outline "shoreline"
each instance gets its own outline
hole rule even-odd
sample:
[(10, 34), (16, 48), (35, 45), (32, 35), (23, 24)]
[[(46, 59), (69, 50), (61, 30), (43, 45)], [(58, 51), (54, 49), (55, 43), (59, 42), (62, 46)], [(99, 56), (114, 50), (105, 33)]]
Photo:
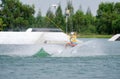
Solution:
[(110, 38), (114, 35), (101, 35), (97, 34), (99, 35), (95, 34), (78, 34), (78, 38)]

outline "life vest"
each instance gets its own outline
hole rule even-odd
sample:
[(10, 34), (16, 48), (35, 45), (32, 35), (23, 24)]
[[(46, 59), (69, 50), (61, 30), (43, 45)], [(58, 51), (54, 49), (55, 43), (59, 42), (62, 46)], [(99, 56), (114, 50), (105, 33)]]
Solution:
[(70, 39), (70, 42), (77, 42), (77, 38), (76, 35), (72, 35)]

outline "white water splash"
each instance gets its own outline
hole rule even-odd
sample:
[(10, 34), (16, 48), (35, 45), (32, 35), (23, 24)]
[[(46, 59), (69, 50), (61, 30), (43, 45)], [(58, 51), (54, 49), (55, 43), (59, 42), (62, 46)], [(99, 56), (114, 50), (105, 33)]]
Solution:
[(31, 56), (38, 52), (41, 48), (41, 46), (39, 45), (31, 45), (33, 44), (29, 45), (22, 45), (8, 44), (3, 44), (1, 45), (0, 46), (0, 55), (4, 55), (13, 56)]
[[(49, 54), (58, 53), (62, 51), (62, 48), (63, 46), (64, 48), (64, 44), (69, 41), (68, 35), (64, 34), (66, 33), (60, 32), (0, 32), (0, 54), (3, 55), (10, 55), (25, 56), (31, 56), (33, 55), (42, 48), (43, 48), (47, 51), (48, 51)], [(63, 44), (62, 46), (61, 45), (62, 44)]]
[(102, 55), (106, 55), (104, 52), (103, 47), (102, 49), (102, 45), (99, 41), (93, 40), (92, 41), (88, 41), (82, 44), (77, 45), (76, 47), (70, 48), (66, 48), (66, 50), (65, 50), (61, 53), (54, 56), (63, 57), (74, 57), (87, 56), (95, 56)]
[[(47, 32), (46, 34), (36, 32), (34, 33), (30, 32), (24, 33), (26, 32), (10, 32), (4, 33), (6, 32), (1, 32), (0, 35), (0, 55), (8, 55), (25, 56), (31, 56), (35, 54), (42, 48), (54, 57), (73, 57), (90, 56), (107, 55), (109, 54), (114, 55), (119, 55), (120, 47), (119, 42), (108, 42), (104, 40), (103, 41), (99, 40), (91, 40), (78, 45), (77, 46), (72, 48), (70, 47), (65, 48), (66, 41), (68, 41), (68, 38), (62, 38), (66, 36), (66, 35), (62, 33), (58, 34), (60, 33), (55, 34), (53, 33), (49, 33), (49, 36)], [(41, 41), (46, 39), (49, 40), (47, 44), (43, 44), (43, 41)], [(64, 40), (62, 43), (59, 41)], [(54, 40), (55, 42), (53, 43), (54, 42), (50, 42)], [(51, 36), (54, 34), (56, 36)], [(53, 37), (57, 37), (54, 39), (53, 38)], [(62, 35), (64, 36), (61, 36)]]

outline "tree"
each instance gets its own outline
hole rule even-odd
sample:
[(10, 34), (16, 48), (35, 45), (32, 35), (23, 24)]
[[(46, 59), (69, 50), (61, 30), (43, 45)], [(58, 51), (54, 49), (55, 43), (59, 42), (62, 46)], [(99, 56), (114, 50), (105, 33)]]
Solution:
[(84, 13), (81, 11), (79, 10), (74, 14), (73, 19), (74, 31), (78, 32), (78, 33), (82, 32), (82, 31), (84, 27)]
[(83, 12), (82, 7), (81, 5), (80, 5), (78, 10)]
[(113, 34), (120, 33), (120, 2), (117, 2), (114, 6), (114, 11), (113, 15), (114, 19), (112, 23), (112, 30)]
[(2, 31), (6, 25), (5, 23), (4, 25), (2, 18), (0, 18), (0, 31)]
[(92, 17), (91, 9), (88, 7), (86, 14), (85, 18), (86, 16), (85, 21), (86, 25), (92, 25), (94, 20), (93, 15)]
[(96, 33), (96, 28), (94, 24), (96, 23), (94, 23), (95, 21), (95, 17), (92, 15), (90, 7), (88, 7), (85, 17), (85, 25), (87, 29), (86, 28), (86, 32), (91, 33)]
[(61, 5), (59, 3), (59, 5), (55, 13), (55, 23), (57, 27), (63, 29), (61, 30), (65, 31), (65, 22), (64, 17), (62, 13)]
[[(68, 22), (66, 23), (68, 31), (69, 32), (73, 31), (73, 20), (72, 22), (73, 19), (72, 18), (74, 14), (74, 8), (72, 4), (72, 1), (70, 0), (68, 0), (67, 4), (66, 11), (69, 10), (69, 13)], [(67, 16), (66, 15), (66, 17), (67, 17)]]
[(97, 29), (100, 34), (111, 34), (112, 32), (112, 23), (114, 19), (113, 12), (114, 14), (114, 3), (102, 3), (99, 5), (99, 9), (97, 10), (97, 14), (96, 19), (97, 17), (97, 21), (98, 25), (97, 23)]
[(54, 20), (55, 16), (51, 10), (50, 8), (49, 8), (46, 14), (46, 15), (44, 23), (45, 21), (45, 27), (53, 28), (56, 27), (54, 23)]
[(3, 20), (6, 25), (4, 28), (4, 30), (21, 30), (28, 27), (28, 26), (32, 25), (32, 21), (30, 21), (34, 19), (33, 13), (34, 15), (35, 10), (34, 12), (34, 6), (24, 5), (18, 0), (2, 0), (1, 8), (2, 8), (0, 15), (0, 16)]
[(86, 15), (92, 16), (91, 10), (89, 6), (86, 13)]
[(43, 18), (41, 14), (41, 11), (39, 10), (37, 15), (35, 19), (35, 22), (34, 27), (38, 27), (36, 28), (40, 27), (38, 28), (43, 27)]
[(115, 34), (120, 33), (120, 15), (117, 15), (117, 16), (115, 20), (113, 20), (112, 25), (112, 30), (113, 34)]
[(114, 7), (114, 11), (116, 14), (120, 14), (120, 2), (117, 2)]

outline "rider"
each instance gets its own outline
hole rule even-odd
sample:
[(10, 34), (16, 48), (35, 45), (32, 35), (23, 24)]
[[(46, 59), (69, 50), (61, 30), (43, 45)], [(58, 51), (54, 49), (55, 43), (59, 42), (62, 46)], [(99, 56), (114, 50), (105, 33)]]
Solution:
[(77, 45), (77, 34), (75, 32), (71, 32), (70, 37), (70, 42), (69, 42), (64, 46), (67, 47), (68, 45), (73, 47)]
[(76, 32), (71, 32), (70, 41), (71, 45), (77, 45), (77, 36)]

